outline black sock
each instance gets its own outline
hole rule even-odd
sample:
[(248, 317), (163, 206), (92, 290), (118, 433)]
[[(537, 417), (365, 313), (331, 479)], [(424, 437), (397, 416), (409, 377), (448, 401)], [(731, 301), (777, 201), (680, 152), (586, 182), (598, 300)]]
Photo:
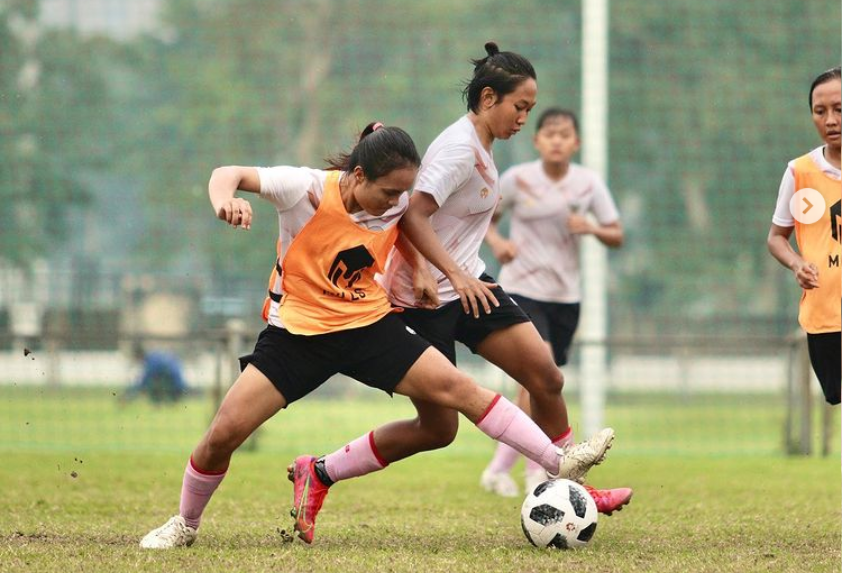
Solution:
[(320, 457), (314, 464), (314, 470), (319, 480), (327, 487), (331, 487), (334, 483), (329, 476), (325, 468), (325, 462), (324, 457)]

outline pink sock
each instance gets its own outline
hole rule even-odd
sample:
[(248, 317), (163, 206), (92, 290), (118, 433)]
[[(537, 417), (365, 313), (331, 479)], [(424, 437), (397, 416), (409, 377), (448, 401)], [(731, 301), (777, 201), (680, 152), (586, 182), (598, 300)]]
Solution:
[(324, 457), (324, 467), (331, 480), (335, 482), (345, 479), (362, 476), (385, 468), (389, 464), (379, 455), (374, 440), (374, 431), (360, 437), (338, 450)]
[(537, 462), (550, 473), (555, 474), (559, 471), (559, 457), (553, 444), (540, 428), (521, 410), (505, 398), (498, 394), (493, 400), (476, 424), (479, 429), (491, 437), (510, 446), (527, 457)]
[[(508, 473), (514, 465), (520, 455), (518, 451), (502, 442), (499, 441), (493, 457), (487, 469), (493, 473)], [(528, 461), (532, 464), (531, 460)]]
[(202, 513), (214, 492), (226, 475), (227, 470), (215, 473), (203, 471), (195, 466), (191, 456), (184, 473), (179, 512), (188, 526), (198, 529)]
[[(556, 438), (552, 440), (553, 444), (557, 447), (563, 447), (574, 443), (573, 432), (572, 427), (568, 427), (566, 431)], [(536, 472), (543, 469), (541, 465), (531, 460), (527, 459), (526, 462), (526, 472)]]

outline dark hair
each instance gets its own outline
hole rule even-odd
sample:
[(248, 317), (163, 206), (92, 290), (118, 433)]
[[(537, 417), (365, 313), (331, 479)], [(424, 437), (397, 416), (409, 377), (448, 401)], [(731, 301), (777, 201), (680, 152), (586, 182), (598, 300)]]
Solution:
[(486, 58), (470, 60), (474, 66), (474, 71), (472, 79), (467, 81), (462, 93), (468, 110), (477, 113), (479, 106), (481, 92), (485, 87), (489, 87), (501, 98), (515, 90), (519, 84), (528, 78), (537, 79), (536, 73), (531, 63), (524, 57), (512, 52), (501, 52), (495, 42), (486, 42), (485, 47), (487, 54)]
[(815, 88), (820, 85), (835, 79), (842, 79), (842, 73), (840, 70), (840, 65), (827, 70), (818, 76), (813, 82), (810, 88), (809, 95), (809, 103), (810, 109), (812, 112), (812, 98)]
[(572, 123), (576, 134), (579, 135), (579, 124), (578, 119), (574, 112), (569, 110), (557, 107), (551, 107), (542, 112), (537, 121), (536, 133), (542, 128), (546, 122), (554, 118), (559, 117), (568, 118)]
[(359, 165), (368, 180), (375, 180), (397, 169), (408, 167), (419, 167), (422, 162), (412, 139), (403, 129), (396, 127), (387, 127), (378, 122), (372, 122), (366, 126), (360, 135), (357, 143), (350, 153), (341, 153), (326, 159), (331, 169), (351, 172)]

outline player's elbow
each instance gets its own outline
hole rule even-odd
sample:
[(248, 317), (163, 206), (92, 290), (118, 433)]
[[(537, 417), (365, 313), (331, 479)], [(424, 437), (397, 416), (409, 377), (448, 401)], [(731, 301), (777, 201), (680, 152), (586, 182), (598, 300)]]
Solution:
[(782, 240), (786, 240), (779, 234), (777, 233), (773, 227), (769, 232), (767, 236), (766, 245), (768, 250), (771, 255), (776, 256)]
[(770, 230), (769, 236), (768, 234), (766, 244), (768, 250), (770, 254), (774, 255), (775, 251), (774, 250), (774, 237)]
[(625, 238), (623, 228), (619, 222), (607, 226), (610, 231), (607, 238), (606, 245), (612, 248), (619, 248), (623, 246)]
[(229, 180), (236, 177), (236, 168), (231, 166), (222, 166), (216, 168), (212, 170), (210, 181), (218, 181)]

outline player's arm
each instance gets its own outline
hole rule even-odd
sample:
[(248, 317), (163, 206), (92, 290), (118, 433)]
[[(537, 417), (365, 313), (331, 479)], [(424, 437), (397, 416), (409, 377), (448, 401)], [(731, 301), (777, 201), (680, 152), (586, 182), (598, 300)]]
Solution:
[(493, 256), (502, 264), (506, 264), (515, 258), (517, 254), (517, 249), (513, 241), (501, 234), (499, 228), (499, 222), (505, 213), (513, 208), (517, 191), (517, 173), (516, 168), (511, 168), (500, 176), (500, 186), (501, 194), (490, 224), (484, 238), (486, 243), (492, 251)]
[(484, 239), (492, 251), (493, 256), (502, 264), (506, 264), (515, 258), (517, 251), (515, 244), (499, 232), (498, 222), (502, 217), (502, 211), (498, 209), (493, 215), (492, 220), (486, 233)]
[(416, 190), (410, 199), (409, 209), (400, 221), (401, 229), (420, 253), (446, 276), (460, 297), (464, 311), (471, 314), (475, 317), (479, 317), (479, 309), (481, 305), (487, 314), (491, 312), (491, 304), (499, 306), (498, 302), (489, 288), (487, 284), (469, 275), (455, 263), (437, 237), (430, 222), (430, 217), (440, 208), (432, 195), (422, 191)]
[(568, 227), (571, 233), (576, 234), (591, 234), (607, 247), (617, 248), (623, 245), (624, 238), (624, 232), (620, 220), (604, 225), (600, 225), (589, 221), (586, 217), (576, 214), (571, 214), (568, 220)]
[(801, 288), (807, 290), (819, 287), (818, 278), (818, 269), (815, 264), (806, 261), (791, 247), (790, 238), (794, 227), (779, 226), (773, 223), (770, 228), (767, 238), (767, 246), (771, 255), (784, 266), (792, 271)]
[(568, 217), (568, 230), (573, 234), (591, 234), (604, 245), (613, 248), (618, 248), (622, 246), (624, 239), (624, 233), (619, 214), (614, 199), (604, 181), (594, 173), (592, 182), (593, 200), (588, 210), (594, 219), (587, 218), (584, 213), (573, 211)]
[(438, 284), (429, 269), (426, 260), (403, 233), (399, 233), (398, 239), (396, 243), (396, 247), (403, 257), (410, 265), (413, 269), (413, 287), (416, 305), (421, 308), (434, 309), (438, 307), (440, 303), (438, 295)]
[(253, 167), (227, 166), (214, 169), (208, 184), (208, 191), (210, 200), (217, 217), (232, 226), (250, 229), (253, 214), (250, 203), (244, 199), (235, 196), (238, 190), (256, 193), (260, 193), (260, 180), (257, 169)]

